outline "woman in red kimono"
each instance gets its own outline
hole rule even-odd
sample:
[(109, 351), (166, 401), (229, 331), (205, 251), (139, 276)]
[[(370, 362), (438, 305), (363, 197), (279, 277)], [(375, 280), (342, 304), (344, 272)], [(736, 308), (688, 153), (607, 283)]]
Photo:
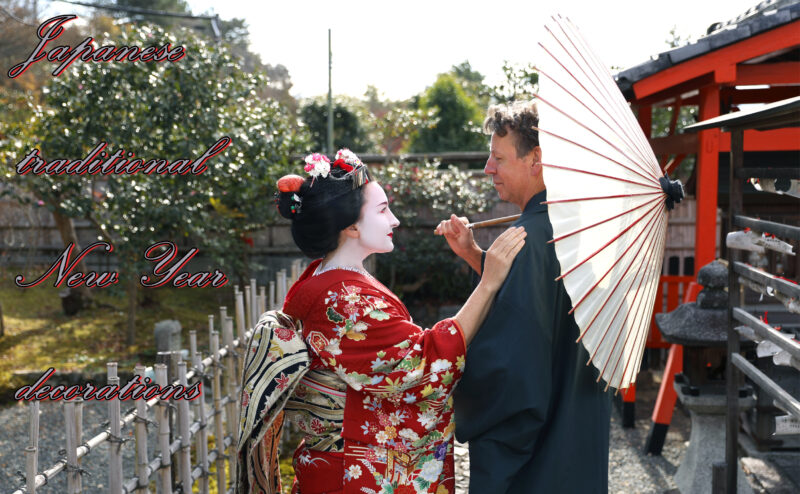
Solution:
[(293, 493), (370, 493), (399, 494), (422, 493), (451, 494), (455, 492), (453, 453), (454, 425), (451, 394), (463, 372), (466, 347), (482, 322), (492, 300), (524, 242), (525, 231), (515, 227), (504, 232), (487, 252), (484, 276), (460, 311), (452, 318), (442, 320), (428, 330), (414, 324), (405, 306), (393, 293), (364, 269), (363, 260), (370, 254), (392, 251), (392, 230), (399, 226), (381, 186), (370, 178), (368, 170), (351, 151), (340, 150), (332, 166), (323, 155), (312, 155), (305, 159), (310, 178), (291, 176), (280, 179), (278, 204), (281, 214), (292, 220), (291, 232), (299, 248), (314, 260), (288, 292), (282, 311), (302, 323), (302, 337), (309, 351), (310, 365), (285, 405), (285, 412), (307, 434), (294, 455), (295, 481)]

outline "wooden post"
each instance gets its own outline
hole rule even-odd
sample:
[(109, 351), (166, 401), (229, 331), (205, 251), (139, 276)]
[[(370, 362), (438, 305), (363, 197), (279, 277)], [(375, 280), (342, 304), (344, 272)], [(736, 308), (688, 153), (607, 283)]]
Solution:
[[(122, 443), (120, 417), (120, 401), (117, 393), (114, 398), (108, 401), (108, 408), (110, 429), (109, 446), (109, 492), (113, 494), (122, 494), (122, 458), (121, 451)], [(108, 384), (112, 386), (119, 386), (119, 379), (117, 373), (117, 362), (107, 362)]]
[(275, 310), (277, 305), (276, 300), (276, 281), (269, 281), (269, 294), (268, 305), (270, 310)]
[[(141, 493), (149, 494), (148, 458), (147, 441), (147, 426), (146, 428), (147, 413), (146, 400), (140, 396), (135, 402), (137, 419), (135, 421), (136, 464), (137, 484), (136, 490)], [(139, 377), (139, 382), (144, 386), (145, 369), (144, 365), (139, 364), (135, 366), (135, 375)]]
[(236, 376), (239, 372), (239, 366), (237, 363), (236, 355), (233, 350), (233, 322), (231, 318), (227, 318), (223, 326), (223, 343), (229, 351), (226, 356), (225, 373), (225, 395), (230, 398), (226, 406), (226, 422), (228, 426), (228, 433), (232, 439), (231, 448), (231, 453), (229, 456), (229, 464), (231, 473), (235, 471), (237, 455), (235, 451), (237, 442), (239, 426), (238, 421), (239, 414), (238, 413), (239, 393), (236, 383)]
[(213, 365), (212, 392), (214, 412), (214, 418), (216, 457), (217, 483), (219, 492), (226, 492), (224, 453), (224, 431), (222, 419), (220, 375), (221, 371), (219, 355), (219, 332), (212, 331), (210, 340)]
[[(733, 308), (739, 305), (739, 286), (738, 277), (734, 270), (734, 264), (741, 257), (735, 249), (727, 248), (728, 272), (728, 309), (726, 384), (727, 401), (726, 416), (726, 465), (724, 473), (724, 484), (726, 492), (736, 494), (737, 490), (738, 474), (739, 389), (739, 383), (740, 375), (736, 366), (732, 363), (733, 355), (739, 354), (740, 349), (739, 333), (734, 329), (737, 323), (733, 317)], [(743, 179), (736, 176), (736, 170), (743, 168), (744, 162), (743, 129), (732, 129), (731, 134), (730, 165), (729, 174), (729, 206), (727, 231), (734, 231), (734, 217), (743, 213), (742, 185)]]
[(38, 447), (39, 425), (39, 400), (30, 402), (30, 425), (29, 446), (25, 449), (26, 463), (26, 492), (29, 494), (36, 494), (36, 478), (38, 467)]
[[(180, 475), (182, 492), (187, 493), (192, 492), (191, 444), (189, 406), (187, 399), (176, 399), (178, 407), (178, 419), (181, 444), (180, 455)], [(184, 361), (177, 363), (179, 380), (180, 385), (187, 389), (188, 387), (186, 364)]]
[[(168, 410), (168, 405), (165, 400), (160, 400), (157, 405), (156, 414), (156, 420), (158, 424), (158, 447), (161, 458), (161, 465), (159, 471), (160, 488), (159, 492), (165, 494), (172, 494), (171, 469), (170, 446), (170, 428)], [(164, 363), (154, 364), (156, 383), (163, 388), (167, 383), (167, 367)]]
[(252, 328), (254, 324), (254, 321), (252, 321), (252, 297), (250, 287), (246, 285), (244, 288), (245, 302), (246, 325), (248, 328)]
[[(190, 331), (190, 346), (191, 358), (193, 366), (196, 370), (197, 376), (194, 381), (201, 381), (201, 395), (194, 401), (195, 409), (195, 413), (200, 423), (199, 430), (197, 434), (197, 445), (196, 449), (198, 461), (201, 469), (201, 473), (199, 489), (200, 494), (209, 494), (209, 488), (207, 438), (206, 420), (204, 392), (203, 388), (204, 384), (202, 374), (203, 370), (202, 359), (201, 355), (197, 351), (196, 331)], [(238, 296), (241, 297), (241, 291)]]

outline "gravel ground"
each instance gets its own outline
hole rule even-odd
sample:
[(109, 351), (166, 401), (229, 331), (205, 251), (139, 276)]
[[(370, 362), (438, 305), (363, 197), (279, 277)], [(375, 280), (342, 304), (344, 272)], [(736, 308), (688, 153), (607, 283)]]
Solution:
[[(612, 412), (609, 467), (609, 494), (661, 493), (675, 490), (673, 478), (688, 443), (689, 431), (689, 418), (681, 408), (676, 409), (661, 456), (649, 456), (641, 453), (650, 427), (650, 417), (659, 385), (646, 374), (638, 390), (636, 410), (636, 428), (623, 430), (617, 408)], [(27, 407), (20, 403), (0, 408), (0, 484), (2, 493), (11, 493), (24, 484), (15, 472), (25, 470), (24, 448), (27, 443), (29, 423)], [(53, 465), (63, 456), (57, 452), (64, 447), (63, 431), (64, 427), (63, 407), (61, 403), (42, 403), (39, 465), (40, 471)], [(105, 493), (108, 480), (107, 471), (108, 445), (104, 443), (91, 452), (85, 459), (83, 466), (89, 474), (83, 477), (84, 493)], [(469, 462), (466, 445), (456, 445), (457, 494), (467, 494)], [(99, 424), (107, 420), (107, 403), (88, 402), (84, 408), (84, 424)], [(66, 476), (63, 471), (36, 492), (44, 494), (66, 492)], [(123, 446), (123, 467), (128, 479), (133, 469), (133, 442)], [(102, 426), (89, 427), (85, 425), (84, 438), (90, 438), (103, 430)], [(150, 426), (149, 457), (153, 457), (153, 447), (155, 443), (155, 428)], [(132, 438), (132, 433), (124, 431), (124, 435)], [(127, 409), (123, 403), (123, 413)]]

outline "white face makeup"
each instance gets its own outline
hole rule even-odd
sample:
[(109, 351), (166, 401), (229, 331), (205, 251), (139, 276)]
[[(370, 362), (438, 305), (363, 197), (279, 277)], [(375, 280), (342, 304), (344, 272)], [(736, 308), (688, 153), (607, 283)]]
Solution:
[(388, 199), (383, 189), (378, 183), (374, 181), (364, 185), (363, 196), (363, 203), (360, 218), (356, 224), (359, 233), (358, 244), (367, 254), (391, 252), (394, 247), (392, 240), (392, 230), (400, 224), (389, 208)]

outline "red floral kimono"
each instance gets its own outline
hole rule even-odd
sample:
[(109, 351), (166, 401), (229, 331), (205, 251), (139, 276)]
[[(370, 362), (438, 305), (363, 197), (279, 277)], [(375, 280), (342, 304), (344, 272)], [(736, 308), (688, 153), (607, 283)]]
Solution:
[(302, 494), (341, 493), (409, 494), (414, 493), (454, 494), (455, 490), (453, 451), (454, 425), (451, 394), (463, 371), (466, 348), (462, 330), (453, 319), (445, 319), (427, 330), (415, 325), (403, 303), (389, 290), (375, 279), (353, 271), (336, 269), (312, 276), (319, 264), (319, 260), (313, 262), (288, 292), (283, 310), (287, 314), (302, 321), (302, 333), (311, 357), (310, 368), (286, 406), (286, 414), (294, 419), (307, 435), (295, 454), (296, 481), (293, 492)]

